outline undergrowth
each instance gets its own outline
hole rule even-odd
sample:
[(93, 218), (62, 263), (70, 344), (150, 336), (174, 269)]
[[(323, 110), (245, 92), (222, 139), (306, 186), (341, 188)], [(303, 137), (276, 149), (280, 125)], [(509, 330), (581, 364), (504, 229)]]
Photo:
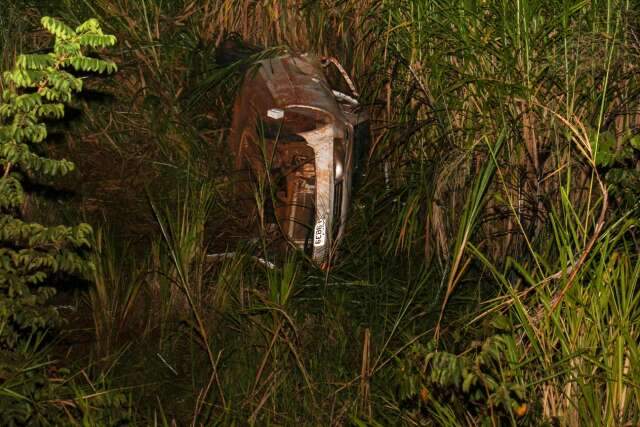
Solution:
[[(63, 383), (50, 371), (45, 411), (91, 411), (95, 424), (184, 425), (637, 425), (640, 417), (638, 382), (639, 265), (637, 235), (639, 94), (636, 76), (640, 44), (635, 26), (640, 10), (630, 1), (466, 0), (263, 1), (227, 0), (182, 1), (60, 0), (43, 4), (13, 1), (0, 15), (3, 70), (14, 65), (14, 53), (47, 46), (36, 24), (45, 13), (75, 24), (95, 16), (121, 43), (104, 56), (118, 64), (119, 72), (107, 80), (89, 80), (87, 90), (49, 148), (50, 156), (70, 158), (79, 168), (54, 188), (30, 199), (24, 211), (41, 222), (89, 223), (94, 227), (91, 278), (66, 290), (53, 304), (68, 311), (67, 325), (30, 344), (28, 361), (15, 370), (24, 376), (44, 360), (65, 361)], [(260, 257), (262, 243), (240, 222), (226, 142), (233, 98), (246, 66), (259, 57), (285, 51), (334, 55), (352, 75), (373, 118), (373, 140), (363, 179), (353, 199), (347, 235), (334, 268), (324, 273), (295, 253), (271, 270)], [(224, 66), (216, 62), (216, 47), (229, 36), (247, 41), (243, 60)], [(0, 366), (0, 394), (12, 389), (18, 375), (6, 375)]]

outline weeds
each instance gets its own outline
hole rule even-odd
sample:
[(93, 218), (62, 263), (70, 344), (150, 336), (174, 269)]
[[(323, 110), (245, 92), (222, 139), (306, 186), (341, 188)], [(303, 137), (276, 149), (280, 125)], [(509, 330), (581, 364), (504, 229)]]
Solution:
[[(70, 2), (58, 0), (46, 11), (74, 23), (98, 15), (107, 31), (126, 43), (109, 56), (118, 62), (119, 74), (106, 83), (86, 82), (94, 94), (80, 102), (92, 107), (67, 126), (68, 146), (51, 148), (75, 161), (81, 174), (68, 179), (83, 221), (108, 225), (96, 235), (93, 262), (96, 267), (87, 303), (95, 343), (86, 344), (88, 356), (71, 362), (86, 369), (96, 391), (132, 387), (127, 418), (141, 424), (252, 425), (500, 425), (636, 425), (639, 421), (637, 355), (639, 260), (637, 242), (638, 36), (634, 26), (640, 11), (632, 1), (600, 0), (590, 2), (529, 0), (503, 1), (265, 1), (219, 0), (170, 2), (109, 0)], [(374, 120), (373, 142), (367, 157), (366, 177), (355, 198), (342, 253), (329, 273), (320, 272), (296, 253), (271, 270), (252, 257), (267, 251), (240, 219), (225, 141), (233, 95), (247, 62), (237, 61), (223, 65), (215, 61), (217, 43), (232, 33), (265, 49), (254, 56), (309, 50), (337, 57), (355, 79)], [(17, 15), (15, 5), (0, 20), (26, 30), (38, 16), (34, 8)], [(21, 38), (2, 25), (3, 63), (9, 64)], [(91, 400), (79, 400), (76, 407), (91, 413)]]

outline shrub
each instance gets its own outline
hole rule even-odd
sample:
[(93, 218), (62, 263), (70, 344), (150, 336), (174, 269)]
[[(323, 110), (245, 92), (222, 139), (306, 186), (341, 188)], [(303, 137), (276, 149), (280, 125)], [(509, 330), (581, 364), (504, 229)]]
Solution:
[[(83, 419), (88, 425), (92, 416), (84, 399), (74, 399), (78, 393), (64, 377), (66, 371), (45, 360), (32, 361), (44, 357), (37, 351), (47, 330), (58, 323), (59, 317), (55, 307), (48, 305), (48, 300), (55, 292), (52, 282), (53, 275), (60, 273), (83, 273), (92, 267), (86, 255), (92, 230), (88, 223), (75, 226), (49, 226), (27, 222), (22, 213), (25, 202), (25, 182), (42, 181), (69, 173), (75, 167), (71, 161), (48, 158), (43, 147), (47, 137), (47, 120), (63, 118), (65, 107), (83, 87), (83, 80), (69, 71), (102, 73), (115, 71), (117, 66), (113, 62), (84, 55), (86, 50), (111, 46), (116, 42), (115, 37), (103, 33), (97, 20), (91, 19), (74, 29), (53, 18), (45, 17), (41, 21), (44, 28), (55, 37), (53, 52), (48, 53), (19, 55), (13, 70), (3, 73), (4, 87), (0, 104), (0, 420), (3, 425), (58, 425), (69, 419)], [(125, 399), (123, 395), (104, 396), (100, 397), (110, 409), (122, 407)], [(91, 407), (100, 407), (103, 403), (93, 401)]]
[(82, 251), (89, 246), (91, 227), (87, 224), (48, 227), (37, 223), (25, 222), (21, 215), (21, 209), (25, 201), (24, 180), (41, 180), (67, 174), (75, 167), (70, 161), (47, 158), (41, 147), (47, 138), (46, 119), (61, 119), (64, 114), (64, 104), (72, 101), (73, 94), (82, 91), (83, 81), (69, 72), (115, 72), (116, 66), (113, 62), (84, 55), (85, 49), (112, 46), (116, 37), (103, 33), (97, 20), (91, 19), (74, 29), (53, 18), (45, 17), (40, 20), (44, 28), (55, 37), (53, 52), (41, 54), (25, 54), (18, 56), (13, 70), (3, 73), (6, 88), (3, 92), (0, 109), (0, 348), (14, 349), (22, 338), (37, 334), (54, 325), (58, 317), (56, 310), (45, 303), (56, 292), (48, 280), (54, 272), (75, 273), (86, 271), (91, 266)]

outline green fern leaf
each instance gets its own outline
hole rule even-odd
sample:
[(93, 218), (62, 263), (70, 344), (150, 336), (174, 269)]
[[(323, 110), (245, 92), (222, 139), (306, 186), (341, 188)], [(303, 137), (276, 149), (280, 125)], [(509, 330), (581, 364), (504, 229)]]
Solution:
[(51, 17), (46, 16), (41, 19), (41, 25), (49, 32), (62, 40), (65, 40), (71, 38), (76, 35), (74, 30), (65, 24), (60, 21), (56, 19)]

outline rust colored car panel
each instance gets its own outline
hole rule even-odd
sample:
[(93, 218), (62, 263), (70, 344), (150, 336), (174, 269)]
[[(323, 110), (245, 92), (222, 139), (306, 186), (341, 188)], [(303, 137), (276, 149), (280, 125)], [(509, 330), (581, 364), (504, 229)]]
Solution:
[(234, 113), (230, 138), (230, 145), (235, 157), (236, 170), (250, 170), (252, 175), (265, 185), (252, 187), (270, 195), (272, 215), (265, 220), (273, 230), (277, 230), (287, 243), (307, 252), (316, 264), (327, 267), (343, 234), (351, 196), (355, 162), (354, 151), (356, 145), (366, 145), (368, 137), (368, 116), (361, 108), (356, 98), (334, 90), (327, 79), (324, 68), (330, 63), (312, 55), (306, 54), (298, 56), (289, 55), (260, 61), (247, 73), (234, 105)]

